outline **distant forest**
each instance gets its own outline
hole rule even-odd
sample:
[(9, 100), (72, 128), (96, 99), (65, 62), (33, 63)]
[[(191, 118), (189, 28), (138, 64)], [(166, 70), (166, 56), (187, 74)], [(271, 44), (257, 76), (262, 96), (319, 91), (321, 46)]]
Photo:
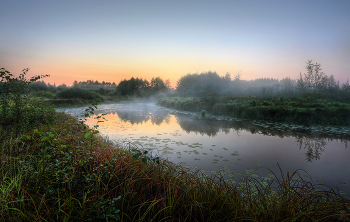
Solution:
[[(160, 77), (152, 78), (150, 82), (145, 79), (132, 77), (128, 80), (124, 79), (119, 84), (107, 82), (101, 82), (90, 80), (80, 82), (74, 81), (72, 87), (76, 87), (94, 91), (102, 95), (113, 95), (143, 97), (147, 97), (159, 93), (170, 93), (174, 96), (191, 97), (224, 96), (249, 96), (272, 97), (293, 97), (304, 96), (315, 98), (320, 98), (340, 100), (350, 100), (350, 87), (349, 80), (342, 84), (331, 75), (329, 76), (321, 71), (321, 65), (317, 63), (315, 65), (311, 60), (306, 63), (307, 73), (301, 74), (295, 79), (287, 77), (280, 80), (271, 78), (260, 78), (253, 80), (241, 80), (240, 74), (235, 75), (232, 79), (229, 73), (221, 77), (215, 72), (210, 71), (201, 73), (189, 74), (181, 77), (177, 82), (176, 89), (171, 89), (169, 80), (164, 80)], [(42, 81), (36, 81), (30, 86), (33, 91), (47, 91), (56, 92), (70, 87), (64, 84), (58, 86)], [(0, 82), (0, 92), (2, 87), (3, 82)]]

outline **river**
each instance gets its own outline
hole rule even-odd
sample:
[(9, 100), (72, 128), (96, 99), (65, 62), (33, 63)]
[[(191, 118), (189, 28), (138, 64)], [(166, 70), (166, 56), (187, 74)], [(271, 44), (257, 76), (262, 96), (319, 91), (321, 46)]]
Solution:
[[(226, 179), (237, 181), (241, 176), (250, 176), (262, 180), (272, 179), (274, 174), (278, 177), (282, 176), (277, 164), (278, 163), (284, 174), (300, 169), (299, 174), (303, 179), (310, 180), (310, 176), (316, 184), (324, 184), (333, 188), (337, 187), (341, 194), (350, 194), (350, 149), (348, 145), (350, 138), (350, 127), (312, 126), (304, 127), (291, 124), (278, 124), (238, 119), (220, 116), (211, 116), (201, 117), (199, 113), (184, 112), (163, 108), (151, 103), (117, 103), (118, 104), (100, 104), (94, 115), (86, 123), (92, 127), (97, 124), (96, 116), (104, 113), (105, 121), (98, 123), (100, 133), (119, 143), (130, 142), (181, 165), (203, 172), (208, 175), (224, 171)], [(86, 107), (76, 108), (58, 109), (78, 118), (83, 116)], [(324, 190), (329, 188), (321, 186)]]

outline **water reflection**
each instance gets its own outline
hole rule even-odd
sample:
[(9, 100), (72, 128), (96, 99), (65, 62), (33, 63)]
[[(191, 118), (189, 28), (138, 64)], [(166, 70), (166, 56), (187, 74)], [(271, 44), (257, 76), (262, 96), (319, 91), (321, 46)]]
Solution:
[(164, 112), (160, 110), (156, 111), (151, 111), (147, 109), (143, 110), (132, 109), (134, 110), (120, 110), (118, 111), (118, 115), (121, 120), (125, 122), (129, 122), (132, 124), (140, 124), (145, 123), (150, 120), (152, 124), (159, 125), (160, 125), (164, 122), (169, 124), (169, 114)]
[(308, 151), (305, 153), (307, 162), (312, 162), (312, 160), (319, 160), (321, 155), (321, 153), (325, 151), (325, 147), (327, 144), (327, 143), (326, 139), (320, 138), (305, 138), (299, 137), (301, 138), (296, 138), (296, 142), (299, 147), (299, 151), (300, 150), (302, 149)]
[[(290, 131), (270, 129), (263, 128), (259, 126), (255, 125), (250, 122), (246, 121), (228, 122), (219, 121), (211, 119), (207, 120), (203, 119), (188, 118), (188, 116), (182, 115), (177, 115), (177, 121), (179, 125), (182, 129), (188, 133), (193, 132), (198, 133), (201, 135), (206, 135), (210, 137), (215, 137), (219, 132), (223, 132), (228, 135), (232, 129), (238, 136), (240, 132), (245, 131), (249, 132), (252, 134), (261, 134), (267, 136), (277, 136), (280, 138), (289, 137), (293, 137), (296, 139), (296, 143), (300, 150), (306, 150), (305, 154), (307, 162), (311, 162), (314, 160), (319, 160), (322, 152), (324, 152), (329, 140), (332, 141), (332, 138), (323, 138), (320, 136), (327, 137), (327, 135), (317, 135), (321, 137), (321, 138), (314, 137), (309, 135), (308, 132), (302, 131)], [(348, 140), (341, 139), (340, 142), (345, 144), (344, 145), (346, 149)]]
[(230, 131), (230, 128), (223, 125), (223, 123), (219, 121), (215, 120), (203, 120), (198, 121), (198, 119), (190, 118), (188, 116), (184, 116), (178, 115), (177, 118), (177, 122), (182, 129), (186, 132), (188, 133), (193, 132), (198, 133), (203, 136), (204, 135), (206, 135), (210, 137), (214, 137), (216, 136), (218, 132), (223, 132), (227, 135)]
[(254, 121), (247, 121), (243, 120), (235, 121), (224, 121), (213, 118), (203, 118), (198, 115), (194, 115), (194, 113), (184, 112), (161, 108), (153, 104), (141, 103), (127, 103), (125, 104), (113, 104), (100, 106), (95, 112), (96, 116), (103, 113), (108, 114), (117, 114), (118, 118), (125, 123), (140, 125), (145, 124), (149, 121), (154, 125), (170, 124), (170, 115), (175, 115), (177, 124), (181, 127), (182, 130), (189, 134), (193, 132), (202, 136), (216, 137), (218, 133), (222, 133), (227, 134), (234, 133), (239, 136), (241, 132), (248, 132), (252, 134), (260, 134), (266, 136), (278, 137), (280, 138), (291, 137), (296, 139), (296, 143), (299, 150), (306, 150), (305, 155), (305, 161), (310, 162), (320, 159), (322, 152), (324, 152), (328, 142), (337, 139), (347, 148), (347, 143), (350, 139), (350, 135), (338, 135), (322, 133), (313, 134), (311, 130), (296, 127), (293, 129), (272, 123), (262, 123)]

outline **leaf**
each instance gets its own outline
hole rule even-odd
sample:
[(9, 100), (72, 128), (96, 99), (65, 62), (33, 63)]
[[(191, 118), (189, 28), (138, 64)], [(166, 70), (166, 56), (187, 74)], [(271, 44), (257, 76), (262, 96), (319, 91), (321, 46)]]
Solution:
[(66, 145), (61, 145), (61, 148), (66, 148)]
[(86, 139), (90, 138), (91, 136), (91, 134), (90, 133), (86, 133), (84, 137)]
[(147, 162), (147, 158), (145, 156), (143, 159), (142, 157), (142, 162), (146, 164)]
[(135, 161), (136, 160), (138, 159), (140, 155), (138, 154), (134, 154), (136, 155), (132, 155), (132, 157)]
[(46, 136), (42, 138), (41, 141), (43, 142), (48, 140), (49, 138), (50, 137), (46, 137)]

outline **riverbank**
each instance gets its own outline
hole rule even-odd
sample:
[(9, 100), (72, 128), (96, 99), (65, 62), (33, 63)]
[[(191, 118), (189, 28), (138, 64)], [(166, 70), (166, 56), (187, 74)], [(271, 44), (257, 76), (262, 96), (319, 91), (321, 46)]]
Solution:
[(108, 104), (121, 102), (148, 101), (147, 99), (135, 99), (135, 97), (127, 96), (102, 96), (102, 99), (89, 100), (85, 99), (52, 99), (37, 97), (32, 98), (35, 100), (39, 100), (39, 101), (43, 100), (48, 103), (55, 106), (57, 108), (70, 108), (77, 107), (88, 106), (92, 103), (99, 103)]
[(172, 108), (181, 110), (198, 112), (204, 110), (215, 115), (226, 115), (237, 118), (269, 121), (278, 122), (285, 122), (304, 125), (316, 124), (327, 125), (350, 125), (350, 103), (344, 102), (339, 102), (328, 100), (305, 98), (271, 98), (249, 97), (172, 97), (166, 97), (159, 100), (157, 104), (168, 108)]
[(229, 185), (219, 178), (206, 178), (198, 172), (194, 174), (180, 166), (160, 158), (149, 156), (147, 152), (130, 143), (126, 144), (116, 144), (98, 135), (97, 131), (89, 128), (74, 118), (66, 114), (53, 112), (54, 122), (27, 129), (16, 137), (9, 132), (2, 131), (0, 138), (1, 146), (1, 197), (0, 214), (3, 221), (74, 221), (78, 220), (89, 221), (161, 221), (231, 221), (254, 220), (263, 221), (304, 220), (339, 221), (349, 219), (350, 211), (350, 200), (341, 197), (333, 192), (316, 190), (312, 184), (302, 180), (292, 180), (296, 175), (288, 174), (278, 181), (279, 187), (272, 187), (270, 182), (264, 183), (248, 176), (239, 183), (241, 187)]

